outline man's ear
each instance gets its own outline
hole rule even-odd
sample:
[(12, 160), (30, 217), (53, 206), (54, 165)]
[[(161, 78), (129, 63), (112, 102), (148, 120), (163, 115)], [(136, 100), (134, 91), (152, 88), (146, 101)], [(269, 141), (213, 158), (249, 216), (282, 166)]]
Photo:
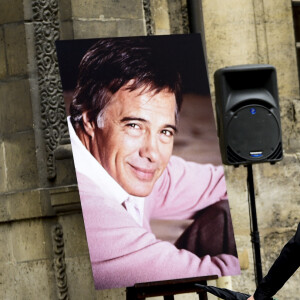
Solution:
[(92, 138), (94, 137), (95, 131), (95, 123), (89, 120), (88, 115), (88, 114), (89, 113), (85, 112), (83, 113), (82, 114), (82, 119), (84, 128), (86, 133)]

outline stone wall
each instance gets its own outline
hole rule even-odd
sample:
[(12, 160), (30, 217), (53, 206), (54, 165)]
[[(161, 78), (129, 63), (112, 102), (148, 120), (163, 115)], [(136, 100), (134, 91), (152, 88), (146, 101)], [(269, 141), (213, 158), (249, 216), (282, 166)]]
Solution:
[[(206, 50), (212, 95), (214, 95), (213, 74), (219, 68), (232, 65), (261, 63), (274, 65), (277, 70), (281, 115), (284, 156), (284, 160), (274, 165), (266, 163), (253, 166), (256, 199), (258, 215), (258, 222), (261, 238), (261, 246), (263, 270), (264, 275), (285, 243), (293, 234), (299, 221), (300, 210), (299, 201), (300, 197), (299, 176), (299, 87), (295, 45), (291, 1), (287, 0), (282, 1), (266, 0), (261, 1), (233, 0), (224, 2), (217, 0), (203, 0), (202, 3)], [(239, 253), (247, 253), (251, 263), (250, 268), (242, 271), (242, 276), (233, 279), (233, 288), (245, 291), (254, 289), (254, 283), (252, 259), (249, 231), (249, 224), (246, 185), (246, 168), (242, 167), (236, 168), (226, 167), (227, 182), (228, 186), (235, 232)], [(299, 299), (299, 271), (279, 293), (278, 297), (284, 299)]]
[[(0, 6), (0, 144), (0, 248), (0, 299), (66, 299), (65, 296), (81, 299), (93, 289), (88, 252), (76, 184), (73, 162), (69, 152), (65, 155), (60, 155), (60, 161), (54, 155), (64, 152), (64, 140), (67, 134), (63, 99), (61, 93), (54, 42), (59, 36), (59, 20), (58, 7), (56, 1), (26, 1), (16, 0), (11, 2), (1, 1)], [(71, 271), (81, 265), (81, 272)]]
[[(58, 39), (71, 39), (116, 36), (124, 36), (181, 33), (188, 33), (188, 18), (187, 1), (183, 0), (89, 0), (47, 0), (43, 1), (14, 0), (0, 2), (0, 252), (0, 299), (125, 299), (125, 289), (94, 291), (85, 235), (65, 121), (65, 116), (56, 60), (54, 41)], [(254, 170), (259, 226), (261, 234), (263, 268), (266, 272), (282, 246), (294, 232), (299, 218), (300, 202), (299, 179), (299, 123), (300, 113), (299, 90), (291, 5), (291, 0), (230, 0), (225, 2), (220, 0), (202, 0), (201, 9), (211, 90), (214, 96), (213, 71), (228, 65), (266, 63), (274, 65), (277, 69), (282, 121), (283, 139), (285, 152), (283, 161), (274, 165), (266, 164), (255, 165)], [(246, 292), (254, 291), (254, 281), (252, 255), (250, 240), (245, 168), (225, 167), (237, 245), (243, 268), (242, 275), (233, 279), (233, 288)], [(278, 296), (283, 299), (298, 299), (300, 274), (296, 274)], [(196, 299), (195, 295), (189, 294), (179, 299)]]

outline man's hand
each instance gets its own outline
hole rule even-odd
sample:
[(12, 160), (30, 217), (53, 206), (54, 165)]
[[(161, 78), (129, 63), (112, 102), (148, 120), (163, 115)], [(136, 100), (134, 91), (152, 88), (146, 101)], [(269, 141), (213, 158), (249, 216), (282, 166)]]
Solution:
[(252, 296), (247, 299), (248, 300), (255, 300), (253, 296)]

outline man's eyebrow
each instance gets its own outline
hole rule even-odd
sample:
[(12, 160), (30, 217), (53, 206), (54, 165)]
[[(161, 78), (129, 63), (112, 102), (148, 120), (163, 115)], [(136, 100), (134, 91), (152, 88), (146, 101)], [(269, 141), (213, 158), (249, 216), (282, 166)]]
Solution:
[(148, 122), (147, 120), (142, 118), (136, 117), (125, 117), (121, 119), (121, 122), (134, 121)]
[[(145, 119), (137, 117), (125, 117), (121, 119), (121, 123), (129, 121), (138, 121), (146, 123), (150, 122)], [(177, 127), (174, 125), (169, 124), (165, 124), (163, 127), (165, 128), (168, 127), (174, 130), (175, 133), (179, 132), (178, 131)]]

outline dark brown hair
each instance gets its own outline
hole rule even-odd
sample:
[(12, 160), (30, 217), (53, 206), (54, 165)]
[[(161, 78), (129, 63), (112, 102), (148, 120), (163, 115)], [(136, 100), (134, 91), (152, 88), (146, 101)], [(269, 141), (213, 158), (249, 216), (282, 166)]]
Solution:
[(182, 100), (180, 75), (174, 68), (172, 62), (168, 60), (165, 54), (164, 59), (160, 59), (159, 50), (147, 46), (142, 38), (112, 38), (101, 40), (91, 47), (83, 57), (79, 66), (79, 74), (73, 100), (70, 106), (71, 121), (74, 127), (82, 126), (82, 113), (87, 111), (89, 120), (96, 122), (98, 116), (103, 110), (110, 100), (112, 95), (133, 79), (132, 83), (127, 88), (132, 91), (143, 86), (147, 91), (154, 91), (156, 94), (165, 89), (175, 94), (178, 112), (180, 109)]

